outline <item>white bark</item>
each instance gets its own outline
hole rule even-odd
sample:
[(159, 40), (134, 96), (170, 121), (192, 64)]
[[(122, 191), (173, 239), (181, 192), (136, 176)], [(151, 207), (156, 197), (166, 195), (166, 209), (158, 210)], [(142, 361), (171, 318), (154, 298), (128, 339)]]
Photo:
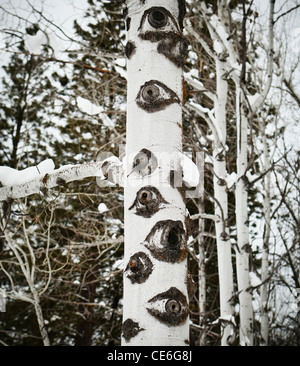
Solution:
[(264, 159), (265, 163), (262, 169), (267, 172), (264, 178), (264, 200), (263, 204), (264, 208), (264, 217), (265, 223), (263, 243), (262, 253), (261, 276), (262, 285), (261, 288), (261, 345), (268, 345), (269, 322), (268, 313), (268, 284), (267, 280), (269, 276), (269, 247), (271, 227), (271, 171), (270, 173), (271, 163), (265, 133), (265, 124), (259, 128), (262, 136), (263, 144)]
[[(127, 133), (126, 152), (128, 173), (124, 191), (125, 201), (124, 205), (125, 215), (125, 262), (127, 266), (124, 275), (124, 297), (122, 345), (172, 346), (187, 345), (189, 338), (189, 329), (186, 278), (187, 280), (186, 244), (184, 239), (183, 248), (178, 251), (167, 246), (171, 243), (170, 236), (166, 235), (170, 221), (174, 224), (174, 234), (185, 230), (185, 205), (180, 190), (170, 185), (171, 155), (182, 151), (182, 69), (165, 55), (172, 42), (180, 42), (181, 33), (178, 20), (180, 15), (178, 6), (179, 2), (174, 0), (150, 0), (145, 2), (137, 0), (127, 0), (127, 50), (128, 64)], [(152, 213), (151, 208), (147, 215), (143, 214), (146, 204), (139, 195), (140, 189), (150, 187), (153, 193), (146, 194), (162, 197), (163, 201)], [(140, 151), (151, 152), (151, 160), (147, 160), (148, 167), (141, 164), (141, 169), (134, 169), (135, 158)], [(171, 260), (158, 251), (164, 249), (170, 254), (177, 252), (178, 258)], [(180, 55), (180, 48), (178, 43), (169, 53)], [(142, 272), (147, 265), (151, 270), (145, 277)], [(161, 19), (167, 19), (165, 26), (159, 25)], [(152, 32), (151, 40), (146, 38), (147, 32)], [(153, 27), (153, 19), (158, 22), (158, 27)], [(143, 265), (136, 267), (139, 260)], [(169, 99), (170, 103), (164, 103)]]
[[(121, 162), (116, 158), (109, 158), (101, 162), (95, 162), (82, 164), (80, 165), (66, 166), (56, 170), (53, 170), (48, 173), (42, 174), (38, 174), (38, 179), (33, 176), (30, 176), (36, 179), (31, 180), (30, 178), (22, 184), (17, 183), (22, 181), (16, 178), (16, 185), (8, 185), (0, 188), (0, 201), (4, 201), (10, 199), (16, 199), (26, 197), (33, 194), (44, 193), (48, 190), (57, 186), (62, 186), (70, 182), (83, 179), (89, 177), (97, 177), (98, 182), (106, 180), (114, 184), (123, 185), (123, 167)], [(14, 176), (18, 176), (19, 171), (10, 168), (13, 172)], [(8, 168), (6, 167), (0, 167), (1, 168)], [(0, 183), (1, 181), (1, 175), (0, 177)], [(8, 183), (11, 180), (7, 180)]]
[[(205, 245), (205, 238), (203, 234), (205, 231), (205, 216), (204, 193), (204, 185), (202, 184), (199, 188), (199, 195), (200, 199), (199, 208), (199, 234), (198, 238), (199, 258), (199, 271), (198, 269), (199, 277), (199, 324), (202, 329), (199, 339), (199, 346), (206, 346), (207, 327), (206, 320), (206, 271), (205, 264), (206, 260)], [(201, 182), (204, 182), (204, 155), (202, 152), (202, 159), (197, 159), (198, 168), (202, 175), (200, 178)]]
[[(237, 173), (236, 196), (236, 222), (237, 228), (238, 248), (236, 252), (237, 274), (239, 296), (240, 308), (240, 345), (253, 345), (253, 313), (252, 296), (250, 292), (249, 257), (252, 250), (249, 235), (248, 198), (248, 184), (246, 176), (248, 168), (248, 118), (252, 117), (262, 105), (268, 94), (271, 86), (273, 67), (273, 30), (274, 24), (273, 20), (275, 0), (270, 0), (269, 21), (269, 47), (267, 67), (267, 79), (265, 87), (261, 94), (252, 105), (249, 104), (244, 91), (247, 86), (243, 84), (243, 80), (235, 81), (236, 87), (236, 109), (237, 131)], [(263, 270), (266, 274), (266, 252), (264, 252), (263, 259)], [(263, 328), (266, 329), (266, 315), (263, 310)], [(266, 294), (266, 288), (262, 295), (265, 300)], [(264, 337), (266, 337), (266, 331), (264, 331)], [(266, 233), (269, 237), (268, 228)], [(262, 306), (266, 306), (263, 301)]]
[[(9, 247), (13, 252), (19, 266), (25, 278), (31, 293), (30, 295), (22, 295), (17, 292), (14, 288), (14, 283), (11, 277), (7, 271), (6, 272), (1, 264), (1, 268), (9, 279), (12, 286), (12, 291), (16, 299), (32, 303), (34, 306), (37, 319), (44, 346), (50, 346), (50, 342), (46, 328), (44, 319), (42, 311), (40, 304), (40, 297), (39, 293), (36, 288), (34, 282), (35, 262), (35, 258), (31, 247), (26, 236), (26, 240), (30, 255), (28, 256), (20, 246), (13, 240), (11, 236), (4, 231), (6, 241)], [(28, 257), (32, 260), (29, 261)], [(3, 229), (1, 224), (1, 229)]]
[(252, 296), (250, 292), (249, 261), (249, 254), (251, 250), (251, 246), (249, 242), (248, 204), (248, 197), (246, 177), (245, 175), (248, 167), (248, 143), (247, 136), (248, 120), (245, 114), (246, 104), (242, 89), (236, 86), (236, 107), (237, 129), (237, 172), (236, 195), (236, 217), (237, 233), (238, 247), (236, 251), (236, 258), (237, 276), (240, 311), (240, 345), (253, 345), (253, 319)]
[(227, 186), (225, 182), (225, 177), (227, 176), (225, 143), (226, 145), (226, 105), (228, 89), (227, 81), (224, 77), (226, 71), (223, 62), (216, 60), (217, 94), (215, 104), (215, 115), (216, 125), (222, 136), (221, 145), (215, 145), (213, 153), (214, 163), (214, 197), (216, 202), (215, 207), (215, 215), (217, 218), (215, 224), (217, 244), (218, 260), (219, 285), (220, 297), (220, 318), (227, 319), (223, 325), (223, 329), (221, 345), (224, 346), (229, 345), (235, 338), (235, 324), (233, 316), (234, 312), (232, 301), (234, 289), (233, 288), (233, 275), (231, 245), (229, 232), (227, 224), (228, 220), (228, 205)]
[[(210, 96), (214, 103), (214, 114), (208, 109), (194, 103), (189, 103), (187, 107), (192, 109), (206, 121), (212, 132), (214, 137), (213, 157), (214, 173), (215, 223), (218, 258), (219, 286), (220, 296), (220, 320), (222, 324), (222, 346), (227, 345), (234, 341), (235, 337), (235, 323), (233, 315), (234, 311), (232, 303), (233, 293), (233, 275), (231, 245), (228, 227), (227, 228), (228, 214), (228, 202), (226, 178), (227, 177), (226, 160), (226, 106), (228, 90), (228, 83), (226, 79), (226, 75), (228, 70), (228, 62), (222, 55), (231, 46), (224, 35), (226, 33), (224, 23), (226, 23), (226, 1), (221, 1), (218, 7), (218, 18), (213, 22), (207, 16), (207, 9), (205, 3), (201, 1), (201, 5), (203, 12), (203, 16), (210, 32), (211, 37), (215, 46), (214, 50), (209, 47), (190, 27), (188, 29), (200, 42), (208, 53), (214, 58), (216, 65), (216, 94)], [(232, 55), (231, 60), (236, 59)], [(218, 47), (215, 45), (218, 41)]]

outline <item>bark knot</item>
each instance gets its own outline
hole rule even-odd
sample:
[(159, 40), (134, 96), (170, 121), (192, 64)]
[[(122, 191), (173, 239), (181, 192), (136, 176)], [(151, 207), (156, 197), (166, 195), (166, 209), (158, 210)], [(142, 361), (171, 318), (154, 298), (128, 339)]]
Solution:
[(177, 263), (182, 261), (186, 258), (187, 254), (186, 235), (183, 225), (181, 221), (165, 220), (156, 223), (147, 236), (144, 242), (144, 244), (151, 252), (154, 257), (159, 260), (171, 263)]

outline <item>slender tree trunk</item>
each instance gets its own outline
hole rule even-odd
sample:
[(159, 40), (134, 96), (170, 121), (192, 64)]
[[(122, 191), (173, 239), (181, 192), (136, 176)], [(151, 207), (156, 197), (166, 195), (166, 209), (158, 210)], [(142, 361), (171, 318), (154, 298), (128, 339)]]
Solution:
[[(78, 306), (78, 313), (80, 314), (80, 318), (78, 320), (76, 328), (75, 346), (92, 346), (92, 339), (94, 331), (94, 306), (82, 304)], [(94, 268), (88, 268), (82, 267), (82, 287), (80, 291), (80, 296), (84, 299), (89, 303), (93, 303), (95, 299), (96, 289), (96, 285), (97, 277), (95, 271), (97, 270)], [(89, 258), (95, 257), (93, 250), (89, 250)]]
[[(198, 241), (199, 253), (199, 269), (198, 271), (199, 277), (199, 325), (203, 328), (199, 338), (199, 346), (206, 346), (207, 325), (206, 314), (206, 273), (205, 262), (206, 258), (205, 251), (205, 240), (204, 235), (200, 235), (205, 232), (205, 219), (200, 217), (205, 213), (204, 196), (204, 185), (200, 185), (201, 190), (199, 193), (200, 198), (199, 207), (199, 212), (200, 216), (199, 223), (199, 237)], [(200, 178), (200, 182), (204, 182), (204, 156), (203, 155), (201, 159), (197, 159), (197, 163), (199, 171), (203, 174)]]
[(251, 246), (249, 242), (248, 204), (248, 183), (246, 175), (248, 164), (248, 159), (247, 155), (248, 147), (247, 133), (248, 121), (246, 114), (246, 104), (244, 99), (243, 92), (238, 85), (236, 88), (236, 106), (237, 128), (237, 173), (236, 196), (236, 214), (237, 236), (238, 246), (236, 252), (236, 258), (237, 276), (240, 311), (240, 345), (244, 345), (253, 346), (253, 319), (252, 296), (250, 292), (249, 260), (251, 251)]
[(226, 141), (226, 105), (228, 89), (227, 80), (225, 79), (226, 71), (225, 66), (222, 61), (216, 60), (217, 91), (215, 105), (215, 116), (216, 126), (219, 133), (220, 144), (215, 144), (213, 153), (214, 161), (214, 196), (215, 200), (216, 232), (218, 259), (219, 285), (220, 297), (220, 318), (223, 329), (221, 346), (229, 345), (235, 339), (234, 330), (234, 320), (233, 315), (234, 311), (232, 303), (233, 291), (233, 273), (232, 262), (231, 243), (227, 224), (228, 220), (228, 203), (227, 188), (225, 179), (227, 175), (226, 162), (226, 153), (225, 149)]
[(45, 324), (43, 315), (42, 310), (40, 304), (40, 297), (33, 284), (29, 284), (33, 297), (35, 310), (40, 332), (42, 337), (43, 345), (46, 346), (50, 346), (50, 342), (46, 328), (46, 324)]
[(122, 345), (140, 345), (165, 346), (186, 345), (189, 341), (189, 331), (187, 289), (187, 256), (185, 217), (185, 205), (181, 188), (176, 186), (177, 179), (181, 174), (179, 165), (172, 166), (171, 155), (182, 151), (182, 73), (183, 55), (187, 46), (182, 36), (182, 22), (185, 11), (184, 1), (170, 0), (161, 1), (155, 0), (142, 1), (138, 0), (127, 0), (126, 18), (127, 34), (126, 55), (128, 60), (127, 137), (126, 145), (127, 169), (124, 191), (125, 229), (125, 257), (122, 341)]
[(264, 208), (264, 217), (265, 223), (264, 232), (262, 253), (261, 276), (262, 285), (261, 288), (261, 340), (260, 344), (265, 346), (269, 345), (268, 344), (269, 321), (268, 316), (268, 284), (267, 280), (269, 275), (269, 244), (270, 240), (271, 218), (271, 174), (270, 170), (271, 166), (270, 155), (268, 149), (267, 141), (265, 131), (265, 124), (263, 121), (260, 126), (260, 133), (262, 138), (263, 144), (263, 156), (264, 162), (263, 167), (263, 171), (268, 171), (264, 177), (264, 200), (263, 204)]

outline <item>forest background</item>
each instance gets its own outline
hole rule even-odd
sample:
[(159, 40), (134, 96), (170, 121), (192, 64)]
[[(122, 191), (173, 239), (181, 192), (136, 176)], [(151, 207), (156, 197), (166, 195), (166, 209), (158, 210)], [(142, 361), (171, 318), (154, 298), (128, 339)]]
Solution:
[[(50, 157), (57, 167), (96, 161), (107, 153), (122, 157), (125, 142), (126, 108), (126, 83), (125, 28), (121, 2), (99, 0), (55, 2), (22, 0), (0, 2), (0, 37), (1, 70), (0, 121), (0, 165), (20, 170), (40, 163)], [(0, 344), (5, 345), (42, 345), (46, 336), (51, 345), (120, 345), (122, 306), (123, 245), (124, 239), (123, 188), (114, 186), (99, 186), (96, 179), (89, 178), (36, 195), (2, 204), (0, 234), (0, 295), (5, 301), (5, 312), (0, 312)], [(299, 108), (300, 104), (299, 66), (300, 54), (299, 1), (276, 1), (274, 15), (274, 42), (272, 60), (272, 82), (267, 96), (249, 124), (247, 145), (249, 164), (245, 175), (248, 195), (250, 289), (254, 315), (253, 329), (254, 345), (261, 345), (263, 317), (267, 313), (268, 345), (299, 345), (300, 335), (299, 291), (300, 287), (300, 214), (299, 210), (300, 180)], [(189, 270), (196, 287), (190, 300), (190, 323), (191, 345), (220, 345), (223, 326), (228, 319), (220, 319), (219, 280), (215, 217), (214, 180), (215, 176), (213, 152), (215, 141), (211, 95), (216, 93), (216, 54), (221, 49), (212, 39), (208, 24), (214, 24), (214, 15), (218, 14), (218, 2), (188, 0), (184, 34), (189, 42), (189, 51), (185, 63), (185, 99), (183, 120), (184, 152), (195, 161), (198, 152), (203, 156), (203, 165), (199, 167), (205, 182), (198, 187), (202, 195), (187, 200), (187, 208), (192, 221), (189, 240)], [(231, 38), (236, 46), (235, 52), (243, 71), (249, 102), (261, 95), (267, 82), (269, 40), (268, 35), (269, 3), (245, 0), (228, 2)], [(226, 109), (226, 177), (218, 177), (228, 195), (228, 226), (232, 250), (233, 272), (235, 295), (232, 299), (235, 326), (239, 324), (239, 305), (235, 264), (237, 245), (237, 225), (235, 217), (236, 158), (237, 138), (234, 84), (229, 79)], [(267, 251), (267, 276), (263, 277), (263, 258)], [(267, 289), (267, 298), (262, 302), (263, 287)], [(206, 7), (205, 20), (202, 2)]]

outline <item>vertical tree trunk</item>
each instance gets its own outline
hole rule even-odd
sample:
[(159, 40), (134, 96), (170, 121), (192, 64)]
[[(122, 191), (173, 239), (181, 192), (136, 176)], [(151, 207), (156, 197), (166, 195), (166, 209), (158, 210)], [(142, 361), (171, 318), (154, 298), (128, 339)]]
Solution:
[(251, 251), (251, 246), (249, 242), (248, 206), (247, 178), (246, 175), (248, 164), (248, 159), (247, 155), (248, 147), (247, 131), (248, 125), (248, 120), (246, 114), (246, 105), (242, 89), (237, 84), (236, 91), (236, 107), (237, 129), (237, 173), (236, 196), (236, 214), (237, 236), (238, 246), (236, 252), (236, 257), (237, 277), (239, 298), (240, 310), (240, 345), (244, 345), (253, 346), (253, 319), (252, 296), (250, 292), (249, 259), (249, 255)]
[(228, 89), (227, 80), (225, 79), (226, 71), (224, 63), (216, 59), (217, 91), (215, 105), (215, 116), (216, 126), (219, 133), (220, 144), (215, 144), (213, 153), (214, 161), (214, 196), (215, 200), (216, 232), (218, 259), (219, 287), (220, 295), (220, 317), (223, 328), (221, 345), (225, 346), (231, 343), (235, 339), (234, 330), (234, 324), (232, 299), (233, 295), (233, 277), (231, 244), (228, 227), (228, 203), (227, 188), (225, 179), (227, 175), (226, 162), (226, 153), (225, 149), (227, 132), (226, 129), (226, 105)]
[[(92, 339), (94, 331), (94, 306), (80, 304), (78, 307), (78, 312), (80, 316), (77, 323), (75, 341), (75, 346), (92, 346)], [(90, 282), (87, 284), (83, 284), (84, 287), (81, 289), (80, 294), (81, 298), (86, 299), (86, 302), (93, 303), (95, 299), (96, 287), (96, 276), (94, 272), (93, 272), (88, 275), (85, 272), (84, 275), (88, 277), (84, 281)]]
[[(199, 324), (202, 329), (199, 339), (199, 346), (206, 346), (207, 327), (206, 306), (206, 271), (205, 264), (206, 260), (205, 249), (205, 237), (200, 234), (205, 232), (205, 219), (200, 216), (205, 213), (204, 196), (204, 184), (200, 185), (199, 193), (200, 199), (199, 206), (199, 210), (200, 218), (198, 223), (199, 227), (199, 231), (200, 235), (198, 240), (199, 256), (199, 262), (198, 264), (199, 268), (198, 273), (199, 281)], [(205, 154), (201, 153), (201, 159), (197, 159), (197, 163), (198, 169), (202, 174), (199, 181), (204, 183), (204, 155)]]
[(41, 306), (40, 305), (40, 298), (38, 293), (34, 285), (33, 284), (29, 284), (31, 291), (31, 292), (33, 296), (35, 311), (39, 327), (40, 332), (42, 337), (43, 345), (46, 346), (50, 346), (50, 342), (46, 328), (46, 326), (43, 315)]
[(261, 340), (260, 344), (265, 346), (269, 345), (268, 344), (269, 321), (268, 316), (268, 284), (267, 280), (269, 275), (269, 244), (270, 240), (271, 220), (271, 171), (270, 173), (271, 164), (270, 153), (269, 155), (267, 140), (265, 130), (265, 122), (261, 122), (260, 127), (260, 133), (262, 138), (263, 144), (263, 171), (268, 171), (264, 177), (264, 200), (263, 204), (264, 208), (264, 217), (265, 223), (264, 232), (262, 253), (261, 276), (262, 285), (261, 288)]
[(126, 48), (128, 79), (126, 158), (127, 162), (127, 178), (124, 189), (125, 231), (125, 254), (123, 322), (122, 331), (122, 345), (140, 345), (165, 346), (186, 345), (189, 341), (188, 303), (187, 296), (187, 256), (185, 217), (185, 205), (181, 188), (176, 186), (176, 177), (181, 175), (179, 166), (172, 166), (171, 155), (182, 151), (182, 75), (183, 57), (187, 47), (182, 35), (182, 22), (185, 11), (185, 1), (175, 0), (127, 0), (126, 16), (127, 38)]

